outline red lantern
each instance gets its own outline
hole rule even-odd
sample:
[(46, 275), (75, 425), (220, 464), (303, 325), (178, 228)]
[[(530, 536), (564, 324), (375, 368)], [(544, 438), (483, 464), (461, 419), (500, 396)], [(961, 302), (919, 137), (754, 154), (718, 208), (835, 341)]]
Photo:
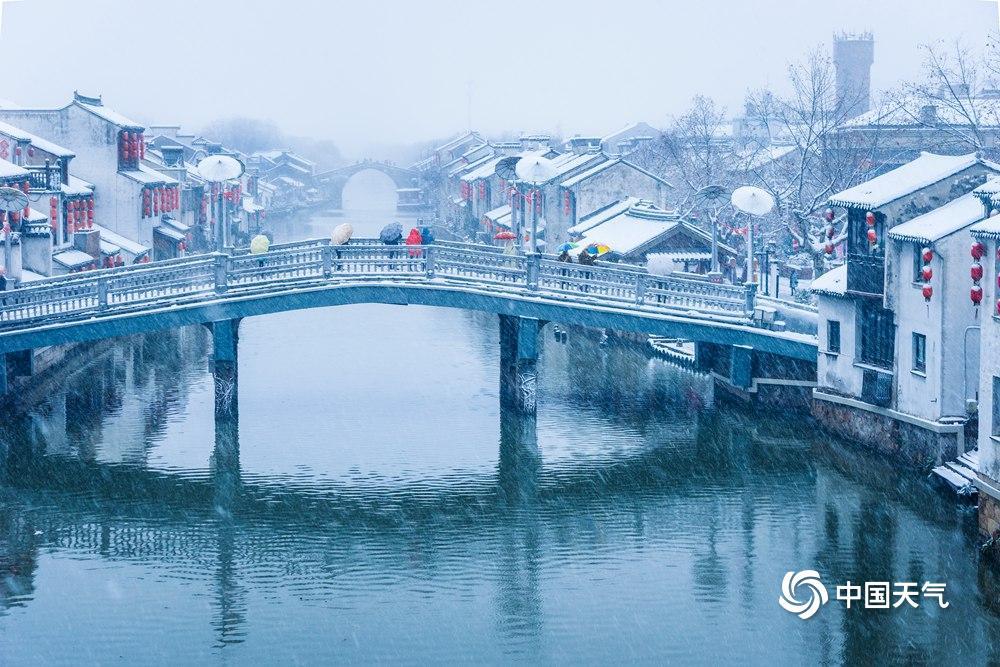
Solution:
[(835, 233), (833, 226), (828, 226), (826, 230), (826, 235), (828, 239), (832, 239)]
[(922, 251), (922, 259), (924, 263), (929, 263), (932, 261), (934, 254), (932, 249), (925, 247)]
[(933, 292), (932, 286), (928, 284), (923, 286), (922, 290), (922, 294), (925, 300), (928, 301), (931, 299)]
[(870, 227), (874, 227), (876, 223), (876, 218), (874, 212), (868, 211), (865, 216), (866, 224)]
[(925, 282), (930, 281), (933, 275), (932, 270), (930, 266), (924, 266), (921, 271), (921, 277)]
[(983, 297), (983, 289), (978, 285), (973, 285), (970, 291), (970, 298), (973, 303), (978, 306), (981, 302)]
[(873, 229), (869, 229), (867, 233), (867, 238), (870, 243), (874, 245), (877, 241), (877, 232)]
[(833, 221), (835, 217), (835, 214), (832, 208), (827, 208), (824, 215), (825, 219), (829, 222)]
[(980, 263), (976, 262), (971, 265), (970, 273), (971, 277), (974, 282), (977, 282), (981, 280), (983, 276), (983, 267)]
[(977, 261), (981, 259), (985, 254), (986, 250), (984, 245), (980, 242), (974, 242), (971, 247), (971, 256)]
[(825, 246), (825, 253), (829, 255), (832, 255), (834, 251), (834, 247), (832, 243), (827, 243)]

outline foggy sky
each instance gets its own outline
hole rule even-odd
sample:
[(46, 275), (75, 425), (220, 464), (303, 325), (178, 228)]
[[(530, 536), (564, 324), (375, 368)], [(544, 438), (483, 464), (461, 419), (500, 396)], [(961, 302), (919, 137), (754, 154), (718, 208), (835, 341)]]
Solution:
[(919, 43), (960, 38), (975, 48), (997, 33), (997, 4), (982, 0), (668, 0), (508, 0), (490, 3), (467, 0), (350, 1), (292, 0), (23, 0), (4, 4), (0, 57), (6, 75), (0, 96), (26, 106), (64, 105), (74, 91), (103, 94), (106, 104), (144, 123), (181, 123), (193, 131), (217, 117), (240, 115), (273, 119), (288, 132), (332, 139), (349, 155), (359, 155), (386, 144), (446, 136), (467, 128), (468, 89), (472, 84), (472, 125), (487, 132), (519, 130), (599, 134), (640, 119), (661, 127), (697, 93), (708, 94), (737, 113), (747, 90), (781, 82), (786, 65), (818, 45), (829, 45), (834, 30), (873, 30), (876, 37), (875, 87), (886, 87), (919, 74)]

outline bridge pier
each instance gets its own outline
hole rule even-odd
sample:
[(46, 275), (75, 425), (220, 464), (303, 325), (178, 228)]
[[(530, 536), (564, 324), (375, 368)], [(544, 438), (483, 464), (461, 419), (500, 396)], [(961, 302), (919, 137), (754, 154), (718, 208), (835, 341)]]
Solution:
[(753, 375), (752, 371), (753, 353), (754, 351), (752, 347), (744, 345), (733, 345), (730, 349), (730, 382), (735, 387), (745, 390), (751, 388)]
[(214, 382), (215, 412), (216, 420), (238, 419), (238, 330), (240, 319), (211, 322), (213, 341), (212, 369)]
[(511, 406), (521, 414), (534, 415), (536, 411), (538, 339), (541, 323), (538, 319), (514, 316), (499, 315), (500, 335), (500, 397), (502, 404)]

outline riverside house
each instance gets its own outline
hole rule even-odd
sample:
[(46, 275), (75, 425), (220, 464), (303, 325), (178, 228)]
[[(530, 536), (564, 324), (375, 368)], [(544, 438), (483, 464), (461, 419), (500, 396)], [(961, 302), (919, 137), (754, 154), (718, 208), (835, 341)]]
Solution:
[(0, 109), (0, 119), (66, 147), (76, 154), (73, 164), (73, 172), (94, 186), (95, 207), (100, 213), (101, 225), (118, 235), (147, 247), (154, 247), (154, 237), (159, 237), (157, 247), (171, 250), (158, 254), (175, 257), (183, 241), (157, 231), (164, 223), (161, 216), (176, 210), (179, 204), (179, 182), (141, 163), (145, 154), (144, 127), (103, 105), (101, 97), (88, 97), (75, 92), (73, 100), (64, 107), (53, 109), (32, 109), (8, 108)]
[(972, 155), (947, 156), (923, 153), (918, 159), (829, 198), (831, 208), (846, 210), (848, 233), (845, 263), (815, 280), (811, 289), (818, 295), (819, 346), (813, 414), (830, 430), (898, 455), (915, 465), (950, 459), (972, 446), (979, 353), (970, 334), (981, 320), (970, 276), (971, 226), (985, 219), (989, 210), (973, 190), (999, 171), (1000, 167)]

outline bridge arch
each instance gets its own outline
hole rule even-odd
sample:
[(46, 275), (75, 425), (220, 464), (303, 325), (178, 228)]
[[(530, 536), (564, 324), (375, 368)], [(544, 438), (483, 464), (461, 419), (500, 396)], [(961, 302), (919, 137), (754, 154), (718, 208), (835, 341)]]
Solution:
[(416, 187), (420, 186), (418, 175), (415, 171), (401, 167), (389, 161), (382, 161), (365, 159), (348, 166), (341, 167), (316, 175), (316, 181), (325, 192), (329, 201), (334, 208), (343, 208), (343, 190), (352, 177), (364, 171), (377, 171), (391, 178), (397, 189)]

